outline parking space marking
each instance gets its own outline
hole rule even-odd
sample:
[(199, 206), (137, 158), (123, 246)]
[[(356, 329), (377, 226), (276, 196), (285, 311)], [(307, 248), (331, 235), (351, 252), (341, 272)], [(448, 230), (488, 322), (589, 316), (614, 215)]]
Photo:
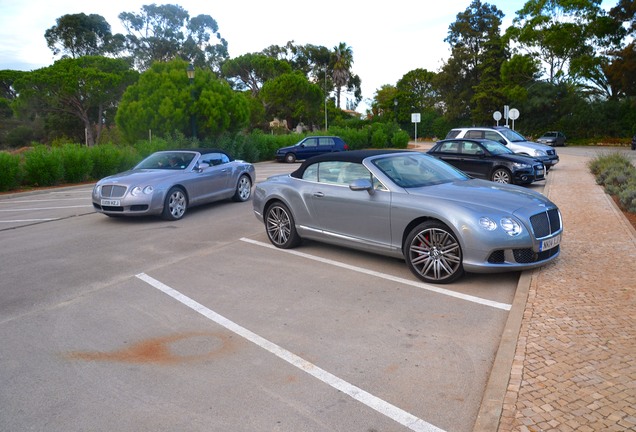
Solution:
[(0, 220), (0, 223), (14, 223), (35, 222), (41, 222), (58, 220), (61, 218), (44, 218), (40, 219), (28, 219), (8, 220)]
[(269, 244), (247, 238), (241, 238), (242, 241), (263, 247), (309, 259), (331, 265), (377, 277), (403, 284), (408, 285), (429, 291), (467, 301), (507, 311), (511, 310), (511, 305), (456, 292), (425, 283), (414, 281), (367, 269), (342, 263), (337, 261), (319, 257), (294, 250), (285, 249), (281, 249)]
[(345, 381), (260, 336), (213, 311), (192, 299), (144, 273), (139, 273), (136, 277), (214, 322), (273, 354), (283, 360), (323, 382), (395, 421), (411, 430), (419, 432), (444, 432), (443, 430)]
[(70, 206), (48, 207), (34, 208), (12, 209), (0, 209), (0, 212), (19, 212), (30, 211), (51, 210), (63, 209), (76, 208), (89, 208), (87, 207), (93, 208), (93, 206), (91, 205), (78, 205), (76, 206)]

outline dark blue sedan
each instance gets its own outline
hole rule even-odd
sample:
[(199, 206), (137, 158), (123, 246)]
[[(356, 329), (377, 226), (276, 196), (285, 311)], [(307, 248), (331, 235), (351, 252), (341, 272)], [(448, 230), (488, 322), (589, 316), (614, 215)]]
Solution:
[(317, 155), (333, 152), (345, 151), (348, 150), (348, 146), (340, 137), (334, 136), (311, 136), (304, 139), (292, 146), (284, 147), (277, 150), (276, 155), (276, 161), (283, 162), (292, 163), (298, 160), (304, 160)]

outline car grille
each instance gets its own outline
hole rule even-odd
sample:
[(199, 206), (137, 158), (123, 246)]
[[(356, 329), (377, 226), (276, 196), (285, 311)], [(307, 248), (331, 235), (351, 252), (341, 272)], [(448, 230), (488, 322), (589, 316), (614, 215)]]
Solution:
[[(512, 252), (515, 263), (527, 264), (544, 261), (559, 253), (560, 249), (560, 245), (553, 248), (546, 251), (538, 252), (534, 252), (531, 248), (517, 249), (513, 249)], [(506, 262), (505, 257), (505, 250), (497, 250), (492, 252), (487, 261), (492, 264), (502, 264)]]
[(547, 237), (557, 232), (561, 229), (561, 220), (558, 209), (554, 208), (541, 213), (539, 213), (530, 217), (530, 221), (535, 237), (539, 239), (542, 238)]
[(123, 197), (126, 191), (126, 187), (118, 185), (103, 185), (101, 188), (101, 197), (106, 198), (119, 198)]

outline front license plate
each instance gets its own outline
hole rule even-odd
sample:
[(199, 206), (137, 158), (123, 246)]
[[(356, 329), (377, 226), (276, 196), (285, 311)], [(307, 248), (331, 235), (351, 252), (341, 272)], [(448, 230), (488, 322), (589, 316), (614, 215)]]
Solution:
[(549, 239), (543, 240), (540, 245), (540, 251), (545, 251), (553, 248), (559, 245), (561, 239), (561, 235), (558, 235), (554, 237)]
[(120, 206), (120, 200), (108, 200), (102, 199), (101, 201), (101, 205), (104, 206)]

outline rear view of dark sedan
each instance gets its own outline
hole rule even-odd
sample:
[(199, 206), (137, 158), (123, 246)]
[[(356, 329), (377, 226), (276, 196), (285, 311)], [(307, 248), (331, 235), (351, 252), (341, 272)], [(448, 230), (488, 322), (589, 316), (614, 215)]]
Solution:
[(499, 183), (525, 185), (545, 179), (545, 167), (542, 162), (529, 156), (516, 154), (500, 143), (485, 139), (467, 139), (452, 139), (439, 141), (428, 153), (466, 173), (471, 177), (489, 180)]

